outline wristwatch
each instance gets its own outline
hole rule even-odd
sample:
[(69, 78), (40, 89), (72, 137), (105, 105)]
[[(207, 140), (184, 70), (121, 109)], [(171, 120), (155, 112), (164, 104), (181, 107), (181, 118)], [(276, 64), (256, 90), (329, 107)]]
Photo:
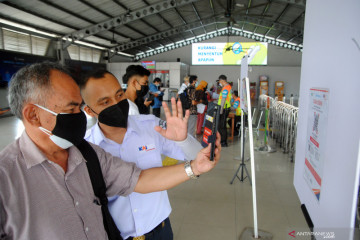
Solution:
[(192, 170), (191, 165), (191, 163), (190, 165), (191, 161), (186, 161), (184, 166), (186, 174), (192, 179), (198, 179), (199, 177), (199, 175), (195, 175)]

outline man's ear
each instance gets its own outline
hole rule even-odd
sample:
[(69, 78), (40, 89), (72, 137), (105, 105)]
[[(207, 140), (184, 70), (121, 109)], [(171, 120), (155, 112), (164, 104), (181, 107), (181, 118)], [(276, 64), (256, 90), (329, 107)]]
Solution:
[(86, 105), (84, 106), (84, 110), (89, 116), (93, 117), (96, 117), (96, 114), (92, 111), (88, 105)]
[(136, 86), (137, 85), (136, 81), (136, 77), (134, 76), (130, 78), (128, 82), (128, 87), (130, 85), (131, 86), (136, 89), (137, 89)]
[(25, 104), (25, 105), (22, 112), (23, 116), (23, 120), (27, 122), (31, 125), (37, 127), (38, 127), (42, 124), (40, 124), (39, 112), (39, 108), (32, 104)]

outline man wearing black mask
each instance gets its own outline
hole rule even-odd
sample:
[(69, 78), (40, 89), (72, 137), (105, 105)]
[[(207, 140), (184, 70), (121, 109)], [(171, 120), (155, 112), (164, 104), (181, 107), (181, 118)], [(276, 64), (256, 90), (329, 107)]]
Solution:
[[(220, 141), (216, 141), (215, 162), (210, 162), (210, 147), (201, 150), (192, 162), (185, 164), (180, 164), (163, 168), (140, 169), (133, 163), (126, 162), (117, 157), (114, 157), (96, 145), (91, 144), (86, 152), (79, 149), (86, 131), (86, 117), (81, 108), (82, 98), (80, 94), (80, 89), (64, 68), (56, 63), (45, 62), (25, 66), (15, 74), (10, 82), (8, 99), (11, 110), (24, 124), (25, 130), (20, 137), (0, 152), (0, 239), (35, 239), (39, 240), (58, 239), (86, 239), (91, 240), (108, 239), (108, 233), (115, 233), (109, 229), (110, 224), (105, 225), (103, 215), (107, 216), (100, 203), (106, 203), (106, 199), (97, 197), (92, 184), (94, 178), (90, 178), (89, 171), (93, 173), (94, 168), (87, 165), (95, 159), (101, 173), (95, 171), (98, 175), (97, 179), (103, 180), (105, 186), (101, 187), (108, 197), (120, 195), (126, 196), (133, 192), (146, 193), (163, 191), (211, 170), (219, 160), (221, 148)], [(156, 128), (161, 135), (174, 136), (171, 132), (171, 121), (178, 123), (176, 105), (172, 117), (169, 110), (165, 104), (167, 115), (170, 119), (167, 130)], [(101, 115), (98, 106), (109, 103), (110, 99), (98, 99), (96, 106), (92, 109)], [(107, 118), (105, 113), (106, 124), (114, 124), (113, 120)], [(120, 90), (114, 99), (121, 101)], [(126, 102), (118, 108), (126, 110)], [(151, 148), (140, 151), (147, 154)], [(88, 158), (92, 152), (97, 156)], [(112, 108), (109, 112), (118, 112)], [(134, 152), (129, 149), (126, 153)], [(99, 89), (105, 90), (101, 85)]]
[[(131, 65), (127, 67), (126, 72), (123, 77), (123, 83), (128, 85), (125, 94), (127, 98), (131, 101), (136, 104), (140, 114), (149, 114), (149, 108), (148, 108), (152, 101), (147, 101), (147, 99), (143, 99), (149, 90), (148, 82), (148, 78), (150, 74), (150, 71), (144, 68), (140, 65)], [(131, 110), (135, 106), (130, 105)]]
[[(183, 119), (181, 110), (176, 116), (169, 116), (168, 107), (164, 106), (167, 123), (151, 115), (144, 115), (128, 116), (129, 103), (122, 95), (121, 86), (115, 77), (104, 69), (87, 75), (80, 84), (81, 92), (86, 105), (84, 109), (88, 114), (98, 119), (97, 123), (87, 131), (85, 138), (88, 141), (98, 145), (106, 151), (121, 158), (127, 162), (134, 162), (139, 167), (143, 169), (162, 166), (162, 155), (181, 160), (189, 160), (194, 159), (201, 146), (199, 142), (191, 136), (187, 136), (187, 124), (189, 117), (189, 110)], [(146, 194), (133, 193), (126, 197), (118, 196), (109, 198), (109, 210), (124, 239), (141, 239), (151, 236), (153, 240), (173, 240), (170, 222), (168, 218), (171, 211), (171, 207), (165, 190), (156, 193)], [(167, 124), (169, 132), (164, 135), (162, 132)], [(172, 98), (172, 109), (176, 109), (175, 102)]]

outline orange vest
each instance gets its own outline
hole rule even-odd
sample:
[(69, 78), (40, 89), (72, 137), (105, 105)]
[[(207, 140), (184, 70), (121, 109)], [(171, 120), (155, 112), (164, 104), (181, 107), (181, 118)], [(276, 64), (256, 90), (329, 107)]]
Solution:
[(242, 114), (240, 103), (240, 97), (239, 97), (235, 99), (233, 107), (236, 109), (236, 116), (241, 116)]
[(228, 84), (222, 88), (219, 98), (218, 103), (218, 105), (221, 105), (222, 99), (224, 97), (226, 98), (225, 105), (224, 103), (224, 108), (230, 108), (231, 106), (231, 96), (232, 98), (231, 90), (231, 86), (232, 85)]

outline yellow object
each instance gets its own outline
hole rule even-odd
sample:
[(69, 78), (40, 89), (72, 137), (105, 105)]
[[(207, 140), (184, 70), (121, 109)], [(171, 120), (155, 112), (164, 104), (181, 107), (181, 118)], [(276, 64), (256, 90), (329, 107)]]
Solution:
[(284, 82), (282, 81), (276, 81), (275, 84), (275, 94), (278, 98), (278, 101), (283, 101), (284, 93)]
[(226, 97), (226, 100), (224, 106), (225, 109), (231, 107), (231, 96), (232, 98), (231, 90), (231, 86), (232, 85), (228, 84), (222, 88), (219, 98), (218, 103), (218, 105), (221, 105), (222, 99), (224, 97)]
[(137, 237), (133, 237), (133, 240), (145, 240), (145, 235), (144, 235)]
[(260, 95), (268, 95), (268, 85), (269, 85), (267, 80), (265, 81), (260, 81)]
[(166, 158), (162, 161), (162, 165), (165, 166), (170, 166), (178, 164), (178, 160), (168, 157), (164, 157)]

